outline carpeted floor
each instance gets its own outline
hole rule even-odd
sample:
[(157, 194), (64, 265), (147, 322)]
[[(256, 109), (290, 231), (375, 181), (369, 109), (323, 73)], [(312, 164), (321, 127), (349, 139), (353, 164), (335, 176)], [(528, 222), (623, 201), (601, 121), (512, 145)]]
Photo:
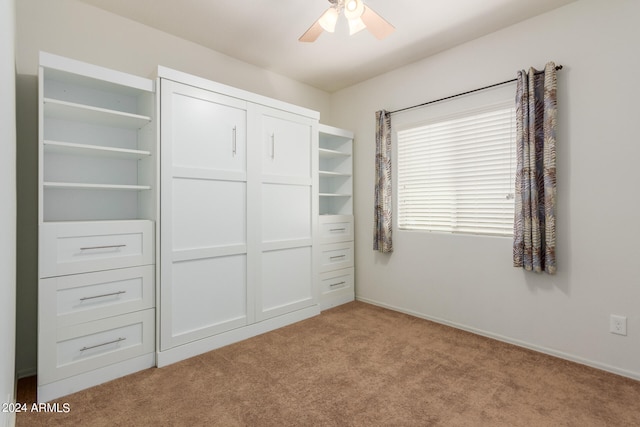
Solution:
[[(355, 302), (325, 312), (314, 318), (163, 368), (147, 370), (56, 400), (69, 405), (69, 413), (17, 413), (17, 426), (402, 426), (640, 426), (640, 382), (625, 378), (363, 303)], [(18, 401), (31, 403), (35, 397), (33, 379), (19, 384)]]

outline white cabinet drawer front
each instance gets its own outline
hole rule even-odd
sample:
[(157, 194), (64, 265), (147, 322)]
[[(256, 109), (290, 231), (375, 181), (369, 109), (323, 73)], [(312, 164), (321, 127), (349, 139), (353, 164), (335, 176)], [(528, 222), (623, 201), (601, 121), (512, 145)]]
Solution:
[(353, 293), (354, 285), (354, 279), (353, 268), (348, 268), (328, 273), (324, 273), (320, 275), (320, 291), (322, 296), (329, 294), (348, 292)]
[(40, 384), (44, 384), (92, 370), (154, 351), (154, 310), (150, 309), (110, 318), (95, 321), (59, 329), (55, 333), (40, 333), (39, 351), (43, 353), (40, 362), (38, 373)]
[(332, 216), (320, 216), (319, 222), (320, 226), (319, 234), (321, 243), (330, 243), (353, 240), (353, 216)]
[(42, 279), (40, 283), (39, 295), (40, 299), (40, 310), (43, 324), (40, 329), (61, 327), (84, 322), (150, 308), (154, 306), (154, 266), (145, 266), (89, 273)]
[(48, 223), (43, 224), (41, 231), (42, 262), (41, 271), (41, 277), (48, 277), (69, 274), (80, 273), (148, 264), (152, 264), (154, 259), (153, 240), (153, 222), (142, 220), (138, 221), (123, 221)]
[(321, 271), (327, 271), (345, 268), (353, 266), (353, 245), (352, 241), (347, 243), (324, 245), (321, 248)]

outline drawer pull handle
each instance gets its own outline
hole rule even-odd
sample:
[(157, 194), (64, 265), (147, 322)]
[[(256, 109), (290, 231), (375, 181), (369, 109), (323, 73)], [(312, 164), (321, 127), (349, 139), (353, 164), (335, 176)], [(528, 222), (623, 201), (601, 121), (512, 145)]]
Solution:
[(346, 228), (333, 228), (329, 230), (330, 232), (341, 231), (346, 231)]
[(81, 247), (80, 249), (81, 251), (88, 250), (110, 249), (115, 249), (125, 247), (128, 245), (124, 244), (120, 244), (118, 245), (109, 245), (101, 246), (85, 247)]
[(80, 301), (83, 301), (93, 299), (106, 297), (118, 295), (126, 293), (126, 291), (116, 291), (118, 292), (113, 292), (111, 293), (98, 295), (85, 297), (80, 298)]
[(91, 346), (86, 346), (81, 348), (80, 350), (81, 352), (92, 349), (112, 344), (118, 343), (127, 339), (125, 338), (120, 337), (112, 341), (107, 342)]
[(345, 281), (341, 281), (341, 282), (330, 284), (329, 287), (332, 288), (346, 284), (346, 282)]
[(331, 255), (330, 260), (341, 259), (346, 257), (346, 255), (340, 255), (338, 256), (332, 256)]

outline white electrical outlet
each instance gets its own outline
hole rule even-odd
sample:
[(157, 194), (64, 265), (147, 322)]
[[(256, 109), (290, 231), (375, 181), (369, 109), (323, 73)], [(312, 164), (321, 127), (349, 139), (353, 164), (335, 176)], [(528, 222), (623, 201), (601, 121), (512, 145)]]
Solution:
[(624, 316), (614, 315), (610, 315), (610, 333), (617, 334), (627, 336), (627, 318)]

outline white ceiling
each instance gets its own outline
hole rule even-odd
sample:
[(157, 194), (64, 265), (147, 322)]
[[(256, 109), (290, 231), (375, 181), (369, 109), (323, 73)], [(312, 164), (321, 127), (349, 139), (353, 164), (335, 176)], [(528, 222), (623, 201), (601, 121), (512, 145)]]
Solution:
[(79, 0), (174, 35), (194, 42), (243, 61), (278, 73), (326, 91), (332, 92), (354, 84), (521, 21), (564, 5), (576, 0), (364, 0), (366, 4), (397, 28), (392, 35), (381, 41), (376, 39), (366, 30), (349, 37), (346, 21), (341, 17), (335, 34), (323, 33), (315, 43), (300, 43), (297, 38), (330, 6), (328, 0)]

